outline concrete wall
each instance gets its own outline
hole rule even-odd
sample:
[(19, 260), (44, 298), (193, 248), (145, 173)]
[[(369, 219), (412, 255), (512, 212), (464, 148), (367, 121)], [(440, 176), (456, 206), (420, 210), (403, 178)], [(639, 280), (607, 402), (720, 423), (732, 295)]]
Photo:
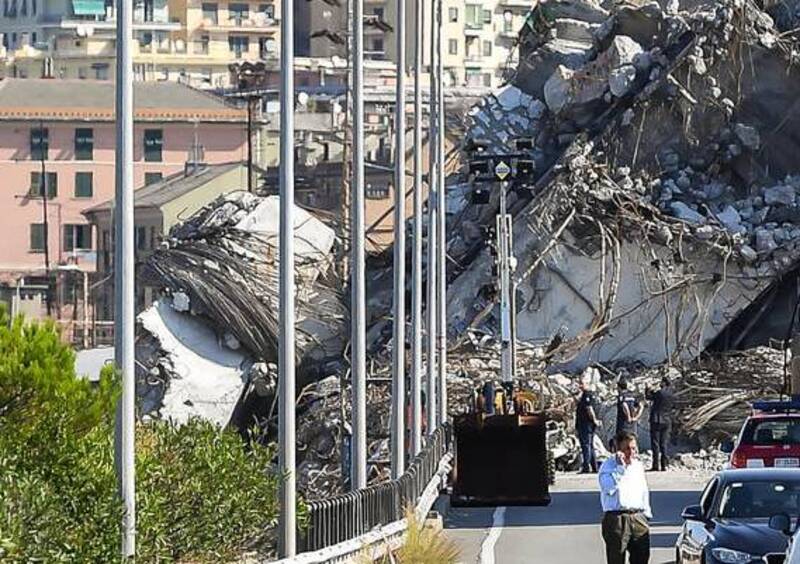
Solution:
[[(617, 294), (606, 330), (592, 343), (587, 343), (574, 358), (566, 358), (564, 368), (579, 369), (590, 363), (635, 360), (650, 364), (660, 363), (670, 358), (686, 360), (697, 356), (725, 326), (769, 284), (771, 277), (760, 277), (755, 270), (730, 261), (726, 264), (718, 253), (698, 243), (684, 242), (682, 251), (687, 261), (675, 265), (672, 249), (632, 237), (622, 242), (618, 264), (621, 269)], [(609, 296), (614, 265), (610, 256), (604, 264), (599, 251), (589, 255), (580, 251), (575, 238), (566, 232), (561, 241), (535, 273), (520, 284), (518, 307), (518, 337), (522, 340), (545, 345), (559, 332), (567, 339), (572, 339), (589, 330), (601, 310), (601, 295)], [(465, 323), (483, 304), (478, 304), (477, 293), (481, 286), (491, 281), (489, 255), (485, 252), (451, 286), (449, 292), (450, 332), (464, 330)], [(536, 237), (524, 221), (515, 221), (515, 253), (519, 261), (518, 275), (524, 272), (548, 241)], [(672, 266), (670, 272), (664, 268), (659, 275), (656, 264)], [(490, 317), (486, 323), (493, 329), (498, 323)]]

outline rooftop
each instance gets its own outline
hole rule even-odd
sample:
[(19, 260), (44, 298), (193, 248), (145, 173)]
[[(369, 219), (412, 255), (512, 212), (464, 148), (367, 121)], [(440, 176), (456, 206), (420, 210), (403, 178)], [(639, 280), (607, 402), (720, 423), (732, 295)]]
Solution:
[[(202, 165), (198, 171), (188, 174), (180, 172), (167, 177), (160, 181), (137, 189), (134, 194), (134, 204), (136, 208), (157, 208), (177, 198), (189, 193), (215, 178), (237, 168), (246, 166), (246, 164), (238, 162), (210, 165)], [(83, 213), (87, 215), (102, 212), (111, 211), (113, 200), (109, 200), (87, 209)]]
[[(115, 113), (115, 83), (111, 81), (32, 79), (5, 78), (0, 80), (0, 120), (10, 121), (36, 119), (67, 121), (113, 121)], [(156, 82), (134, 82), (134, 97), (135, 119), (139, 121), (172, 121), (238, 122), (246, 120), (246, 112), (213, 95), (176, 82), (160, 81)]]

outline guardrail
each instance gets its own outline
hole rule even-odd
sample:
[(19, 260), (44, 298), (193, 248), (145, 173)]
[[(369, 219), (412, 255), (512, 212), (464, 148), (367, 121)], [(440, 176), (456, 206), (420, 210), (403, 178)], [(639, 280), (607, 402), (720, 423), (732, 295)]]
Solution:
[(309, 503), (309, 527), (299, 539), (299, 550), (303, 552), (324, 549), (364, 535), (380, 526), (404, 520), (407, 505), (415, 506), (425, 490), (440, 471), (440, 463), (448, 452), (449, 442), (449, 429), (440, 427), (430, 436), (423, 451), (411, 461), (405, 473), (398, 479), (368, 487), (360, 490)]

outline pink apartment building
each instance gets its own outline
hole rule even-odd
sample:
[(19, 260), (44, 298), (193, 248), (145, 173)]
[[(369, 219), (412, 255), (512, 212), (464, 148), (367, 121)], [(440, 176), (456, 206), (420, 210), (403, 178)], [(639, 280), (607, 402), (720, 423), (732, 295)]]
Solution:
[[(46, 313), (45, 296), (50, 295), (51, 314), (62, 319), (84, 319), (90, 312), (92, 279), (96, 266), (97, 235), (81, 212), (113, 197), (115, 178), (114, 84), (110, 82), (33, 79), (0, 79), (0, 206), (2, 221), (0, 244), (0, 297), (11, 305), (13, 310), (36, 316)], [(181, 170), (193, 159), (210, 164), (246, 160), (246, 112), (210, 95), (173, 82), (144, 82), (135, 84), (134, 181), (137, 188)], [(48, 268), (51, 276), (49, 285), (45, 275)]]

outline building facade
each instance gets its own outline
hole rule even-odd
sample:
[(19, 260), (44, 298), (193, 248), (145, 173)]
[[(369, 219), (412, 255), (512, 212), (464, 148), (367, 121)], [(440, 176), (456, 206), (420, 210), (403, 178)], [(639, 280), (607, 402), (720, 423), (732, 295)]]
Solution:
[[(170, 0), (136, 0), (134, 15), (134, 39), (132, 50), (134, 73), (138, 80), (171, 80), (184, 82), (196, 87), (223, 87), (229, 84), (228, 64), (241, 60), (268, 61), (278, 69), (280, 4), (277, 0), (233, 1)], [(115, 72), (115, 7), (110, 0), (3, 0), (0, 16), (0, 56), (5, 61), (4, 74), (11, 77), (113, 80)]]
[[(505, 82), (508, 68), (515, 68), (518, 56), (516, 48), (517, 37), (535, 3), (529, 0), (443, 0), (443, 24), (442, 43), (444, 79), (445, 86), (457, 87), (468, 86), (497, 88)], [(312, 57), (345, 57), (345, 44), (332, 38), (330, 33), (319, 33), (325, 30), (337, 32), (344, 38), (348, 23), (345, 5), (335, 6), (321, 0), (312, 0), (313, 5), (307, 19), (309, 43), (309, 51)], [(396, 61), (396, 3), (390, 0), (371, 0), (365, 3), (365, 59)], [(407, 2), (407, 61), (410, 68), (414, 59), (414, 39), (420, 32), (424, 42), (424, 62), (429, 65), (431, 44), (430, 20), (430, 3), (426, 3), (425, 29), (417, 31), (413, 11), (415, 2)], [(377, 25), (377, 21), (385, 22), (391, 29), (386, 31), (383, 26)]]
[[(109, 82), (0, 79), (0, 174), (5, 188), (0, 195), (0, 206), (4, 211), (6, 233), (0, 244), (0, 292), (13, 301), (20, 292), (43, 303), (50, 296), (52, 316), (70, 315), (59, 309), (74, 298), (72, 290), (68, 288), (66, 301), (52, 286), (57, 272), (64, 271), (95, 273), (98, 235), (81, 212), (113, 197), (115, 184), (114, 84)], [(134, 145), (134, 186), (156, 182), (185, 168), (189, 162), (219, 163), (246, 160), (246, 113), (206, 94), (176, 83), (136, 83), (134, 92), (135, 108)]]

